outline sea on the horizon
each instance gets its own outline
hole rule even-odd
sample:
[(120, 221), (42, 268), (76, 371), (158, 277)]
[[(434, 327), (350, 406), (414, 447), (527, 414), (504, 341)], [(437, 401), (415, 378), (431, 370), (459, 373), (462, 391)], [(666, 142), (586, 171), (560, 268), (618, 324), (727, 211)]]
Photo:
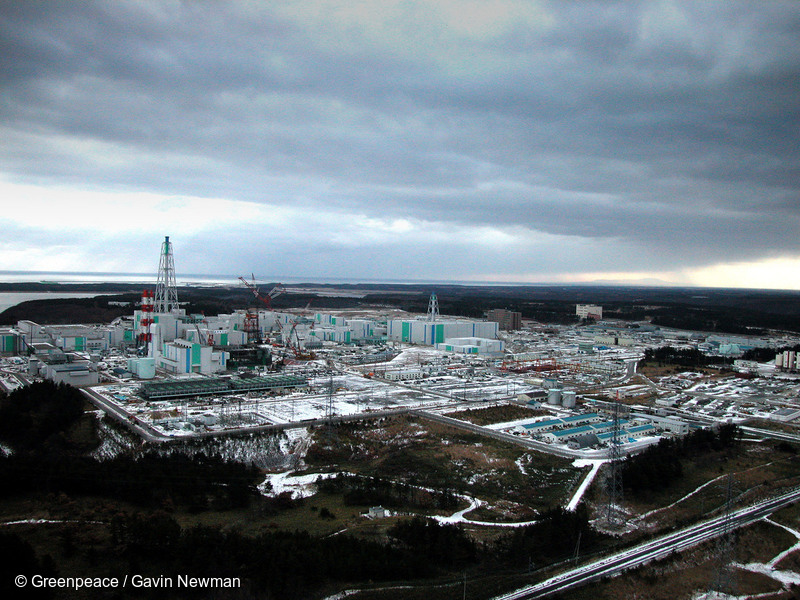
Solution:
[[(155, 286), (158, 274), (87, 272), (4, 271), (0, 269), (0, 283), (70, 283), (74, 284), (109, 283), (150, 283)], [(431, 280), (329, 277), (310, 277), (260, 276), (255, 278), (256, 283), (279, 282), (283, 284), (298, 284), (302, 283), (321, 284), (391, 284), (442, 285), (480, 285), (484, 286), (515, 285), (531, 285), (522, 283), (454, 280)], [(177, 285), (240, 285), (239, 276), (218, 274), (184, 274), (176, 273)]]

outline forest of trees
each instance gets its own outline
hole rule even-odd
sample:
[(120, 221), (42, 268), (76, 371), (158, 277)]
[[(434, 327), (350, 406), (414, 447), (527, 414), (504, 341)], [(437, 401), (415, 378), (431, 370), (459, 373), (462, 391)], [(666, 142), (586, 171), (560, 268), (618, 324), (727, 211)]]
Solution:
[(676, 365), (691, 368), (697, 368), (712, 364), (728, 364), (732, 363), (732, 359), (707, 355), (695, 348), (677, 348), (670, 346), (665, 346), (657, 348), (646, 348), (643, 363), (654, 363), (660, 366), (669, 365)]
[(166, 500), (198, 510), (232, 508), (246, 505), (257, 493), (255, 487), (261, 473), (254, 468), (212, 457), (199, 456), (194, 458), (179, 454), (160, 456), (153, 452), (137, 457), (122, 455), (106, 461), (99, 461), (87, 455), (99, 442), (94, 413), (84, 413), (85, 399), (77, 389), (71, 386), (44, 381), (20, 388), (0, 399), (0, 441), (14, 451), (9, 456), (0, 456), (0, 498), (28, 492), (80, 494), (117, 498), (143, 506), (158, 506)]
[(16, 453), (46, 455), (79, 454), (100, 443), (90, 424), (88, 435), (81, 437), (66, 435), (84, 416), (85, 399), (76, 388), (63, 384), (55, 384), (49, 381), (42, 381), (15, 390), (6, 396), (0, 396), (0, 441), (13, 448)]
[(518, 566), (523, 566), (531, 563), (540, 566), (574, 557), (580, 539), (581, 552), (591, 552), (607, 539), (605, 535), (592, 528), (589, 523), (589, 511), (585, 504), (580, 503), (575, 511), (568, 511), (562, 508), (555, 508), (543, 513), (535, 524), (526, 527), (516, 528), (512, 534), (501, 542), (504, 560)]
[(409, 507), (426, 508), (453, 508), (458, 506), (459, 499), (452, 490), (435, 491), (422, 489), (419, 487), (379, 478), (347, 474), (341, 474), (321, 481), (316, 485), (321, 493), (337, 493), (342, 494), (346, 504), (362, 506), (367, 505), (380, 505), (391, 508)]
[(634, 496), (667, 488), (682, 476), (684, 471), (683, 459), (697, 460), (710, 453), (728, 449), (735, 445), (739, 438), (739, 428), (732, 424), (725, 424), (715, 430), (707, 429), (698, 429), (681, 438), (664, 439), (640, 453), (629, 457), (623, 462), (622, 475), (626, 492)]

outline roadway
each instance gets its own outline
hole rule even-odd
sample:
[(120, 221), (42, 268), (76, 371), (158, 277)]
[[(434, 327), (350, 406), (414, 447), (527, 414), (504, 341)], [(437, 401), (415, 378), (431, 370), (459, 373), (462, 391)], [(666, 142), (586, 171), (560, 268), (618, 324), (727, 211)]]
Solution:
[(581, 586), (604, 577), (614, 576), (628, 569), (636, 568), (654, 560), (666, 557), (673, 552), (679, 552), (720, 536), (726, 531), (746, 526), (764, 518), (776, 511), (800, 500), (800, 488), (795, 488), (787, 493), (732, 512), (726, 528), (726, 515), (717, 517), (643, 543), (634, 547), (552, 577), (542, 582), (496, 597), (494, 600), (530, 600), (540, 598)]
[(566, 447), (538, 441), (525, 437), (517, 436), (500, 431), (477, 425), (421, 409), (412, 410), (412, 413), (422, 418), (454, 427), (484, 436), (515, 444), (530, 449), (568, 458), (606, 458), (608, 451), (598, 453), (588, 457), (585, 452), (570, 449)]
[(245, 435), (262, 432), (277, 431), (321, 425), (380, 418), (413, 412), (418, 410), (412, 406), (372, 411), (345, 415), (267, 424), (256, 426), (241, 427), (209, 431), (195, 432), (185, 435), (166, 435), (154, 427), (126, 411), (94, 390), (90, 387), (80, 389), (90, 402), (110, 416), (121, 423), (148, 442), (159, 444), (180, 442), (200, 438)]

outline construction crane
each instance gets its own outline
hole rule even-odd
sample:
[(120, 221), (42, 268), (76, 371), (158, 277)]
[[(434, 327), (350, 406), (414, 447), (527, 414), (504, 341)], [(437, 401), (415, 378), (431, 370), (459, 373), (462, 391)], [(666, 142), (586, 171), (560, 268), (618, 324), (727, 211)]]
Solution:
[(239, 279), (253, 294), (258, 299), (267, 306), (267, 307), (271, 312), (272, 310), (271, 300), (286, 291), (284, 287), (279, 283), (269, 291), (267, 295), (262, 295), (258, 288), (255, 285), (254, 277), (252, 282), (247, 281), (245, 278), (240, 276)]
[(292, 323), (292, 325), (286, 340), (284, 340), (285, 345), (293, 352), (295, 358), (299, 360), (312, 360), (317, 357), (313, 351), (304, 351), (301, 347), (299, 336), (296, 330), (297, 326), (300, 322), (300, 319), (296, 318)]
[[(254, 276), (252, 276), (252, 282), (247, 281), (245, 278), (240, 276), (239, 280), (253, 293), (254, 297), (261, 301), (267, 308), (270, 312), (274, 312), (270, 301), (285, 291), (285, 288), (280, 284), (278, 284), (264, 296), (255, 284)], [(253, 341), (260, 342), (260, 331), (258, 327), (258, 321), (257, 312), (249, 315), (246, 323), (249, 341)], [(275, 321), (282, 336), (283, 336), (283, 329), (279, 319), (276, 316)]]

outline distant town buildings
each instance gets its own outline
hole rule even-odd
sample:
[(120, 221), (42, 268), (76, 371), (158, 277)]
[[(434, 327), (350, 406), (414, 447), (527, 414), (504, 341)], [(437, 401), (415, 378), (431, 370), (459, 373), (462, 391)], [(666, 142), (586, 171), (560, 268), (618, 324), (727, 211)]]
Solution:
[(576, 307), (576, 314), (579, 318), (583, 319), (587, 319), (591, 318), (597, 320), (602, 319), (602, 306), (586, 304), (577, 304)]
[(501, 330), (517, 330), (521, 329), (521, 320), (522, 316), (520, 312), (511, 311), (503, 309), (493, 309), (487, 312), (487, 320), (498, 323)]

